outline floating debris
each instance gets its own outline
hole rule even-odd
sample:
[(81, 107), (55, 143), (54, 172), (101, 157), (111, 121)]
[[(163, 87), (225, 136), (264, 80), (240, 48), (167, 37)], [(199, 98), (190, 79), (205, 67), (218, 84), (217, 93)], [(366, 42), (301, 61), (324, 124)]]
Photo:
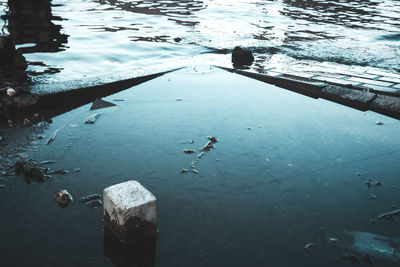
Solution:
[(95, 199), (97, 200), (90, 201), (85, 204), (90, 207), (97, 208), (102, 206), (102, 201), (99, 199)]
[(200, 159), (204, 154), (204, 152), (202, 152), (198, 154), (197, 157), (198, 158)]
[(51, 171), (47, 171), (46, 174), (58, 174), (65, 175), (69, 173), (69, 172), (63, 169), (58, 169), (60, 170)]
[(383, 213), (377, 217), (380, 219), (383, 219), (394, 220), (395, 216), (396, 216), (400, 215), (400, 209), (399, 209), (389, 212)]
[(76, 168), (71, 172), (76, 173), (77, 173), (81, 171), (81, 169), (80, 168)]
[(17, 161), (14, 166), (15, 166), (15, 170), (16, 174), (23, 174), (26, 181), (29, 183), (33, 180), (33, 181), (40, 182), (44, 182), (44, 175), (40, 168), (39, 168), (35, 165), (33, 161), (26, 161), (28, 162), (21, 161)]
[(370, 179), (366, 182), (365, 183), (369, 189), (371, 187), (372, 183), (371, 179)]
[(182, 174), (190, 171), (188, 170), (190, 169), (181, 169), (180, 172), (180, 174)]
[(66, 207), (69, 203), (73, 201), (73, 199), (72, 197), (67, 190), (62, 190), (58, 192), (56, 196), (56, 199), (58, 203), (61, 207)]
[(78, 125), (76, 124), (69, 124), (69, 127), (74, 128), (78, 128)]
[(201, 148), (199, 149), (202, 151), (208, 151), (212, 149), (215, 149), (214, 142), (213, 143), (210, 139), (209, 143), (208, 141), (207, 144)]
[(104, 108), (109, 107), (115, 106), (117, 105), (110, 102), (102, 100), (101, 98), (97, 98), (93, 103), (91, 107), (90, 106), (90, 110), (92, 110)]
[(216, 143), (220, 141), (215, 137), (211, 136), (207, 136), (208, 140), (214, 143)]
[(100, 113), (95, 113), (97, 114), (93, 114), (87, 117), (84, 123), (87, 124), (94, 124), (96, 120), (100, 115)]
[(357, 176), (361, 176), (361, 173), (356, 173)]
[(86, 202), (96, 200), (101, 199), (101, 195), (99, 194), (92, 194), (87, 196), (86, 196), (79, 199), (80, 202)]
[(370, 194), (371, 199), (376, 199), (378, 197), (376, 195), (372, 194)]
[(192, 149), (184, 149), (184, 153), (189, 154), (197, 152), (196, 151)]
[(57, 134), (60, 130), (61, 129), (59, 129), (55, 131), (52, 136), (51, 135), (47, 142), (47, 146), (48, 145), (53, 141), (54, 141)]
[(118, 101), (121, 102), (126, 100), (123, 99), (113, 99), (113, 101)]
[(41, 162), (40, 162), (36, 165), (40, 165), (51, 164), (57, 162), (54, 160), (46, 160)]
[(183, 101), (183, 99), (181, 98), (177, 98), (176, 101)]
[(385, 124), (381, 121), (378, 121), (377, 120), (376, 125), (382, 125)]
[(375, 182), (374, 186), (381, 186), (382, 184), (382, 182), (380, 181), (376, 181), (378, 182)]
[(199, 171), (193, 168), (191, 170), (194, 174), (198, 174), (199, 172)]
[(304, 246), (304, 250), (309, 253), (310, 252), (313, 250), (311, 249), (314, 245), (314, 243), (312, 242), (310, 243), (309, 243)]
[(7, 185), (1, 184), (0, 185), (0, 189), (4, 189), (6, 186)]

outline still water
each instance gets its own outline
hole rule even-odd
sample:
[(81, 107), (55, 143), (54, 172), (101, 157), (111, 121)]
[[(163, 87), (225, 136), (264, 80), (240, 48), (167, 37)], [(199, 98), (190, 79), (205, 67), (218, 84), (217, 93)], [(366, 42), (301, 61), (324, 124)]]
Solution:
[[(367, 252), (374, 267), (393, 267), (399, 264), (400, 237), (398, 221), (378, 219), (380, 213), (392, 211), (400, 205), (399, 190), (400, 126), (398, 121), (372, 112), (362, 112), (321, 99), (310, 98), (245, 77), (208, 67), (200, 70), (184, 69), (170, 73), (103, 99), (118, 105), (110, 108), (91, 111), (88, 104), (54, 118), (52, 124), (42, 123), (31, 128), (12, 128), (5, 139), (11, 143), (14, 138), (20, 145), (8, 147), (2, 141), (0, 153), (0, 166), (3, 170), (13, 165), (16, 160), (56, 160), (46, 166), (53, 170), (63, 169), (70, 172), (65, 175), (53, 175), (42, 183), (27, 184), (21, 175), (0, 176), (0, 183), (6, 186), (0, 189), (0, 266), (148, 266), (203, 266), (344, 267), (353, 265), (345, 253), (356, 255), (358, 262), (356, 266), (370, 266), (362, 257)], [(156, 242), (140, 242), (135, 248), (123, 249), (108, 239), (104, 226), (102, 208), (91, 208), (78, 201), (82, 196), (102, 192), (103, 188), (132, 179), (138, 180), (157, 197), (158, 231)], [(182, 151), (188, 147), (197, 151), (207, 142), (209, 134), (219, 139), (214, 148), (197, 160), (197, 154), (186, 154)], [(59, 208), (53, 196), (61, 189), (67, 189), (75, 200), (66, 208)], [(95, 113), (101, 113), (94, 125), (83, 124), (86, 117)], [(179, 173), (182, 168), (191, 168), (192, 161), (198, 173)], [(57, 131), (53, 143), (46, 145), (46, 140)], [(314, 244), (309, 251), (303, 248), (310, 243)], [(378, 119), (385, 124), (376, 125)]]
[(191, 57), (204, 54), (215, 55), (207, 57), (207, 64), (217, 64), (223, 54), (228, 57), (234, 46), (239, 45), (250, 48), (255, 52), (256, 59), (253, 68), (259, 71), (272, 66), (281, 65), (286, 66), (300, 61), (310, 65), (320, 62), (331, 62), (337, 69), (342, 65), (375, 67), (393, 71), (400, 71), (400, 36), (398, 30), (400, 26), (400, 2), (392, 0), (293, 1), (295, 0), (265, 1), (188, 0), (184, 1), (172, 0), (137, 1), (107, 0), (53, 0), (50, 5), (47, 1), (35, 1), (33, 7), (27, 1), (9, 1), (9, 6), (2, 0), (0, 4), (0, 15), (4, 15), (0, 23), (0, 29), (13, 37), (29, 63), (28, 72), (34, 81), (47, 82), (58, 80), (78, 79), (88, 76), (163, 63), (174, 62)]

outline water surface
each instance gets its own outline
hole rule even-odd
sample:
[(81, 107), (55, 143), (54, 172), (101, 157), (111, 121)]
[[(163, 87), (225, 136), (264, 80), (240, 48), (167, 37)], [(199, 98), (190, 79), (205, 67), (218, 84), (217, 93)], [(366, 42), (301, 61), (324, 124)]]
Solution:
[(300, 62), (310, 66), (320, 61), (330, 63), (336, 68), (344, 68), (348, 66), (374, 67), (394, 71), (399, 71), (400, 62), (398, 29), (400, 25), (400, 2), (391, 0), (371, 1), (288, 1), (255, 1), (196, 0), (180, 1), (176, 0), (138, 1), (104, 0), (100, 1), (66, 0), (53, 0), (50, 5), (46, 4), (39, 5), (32, 17), (22, 16), (18, 17), (22, 4), (16, 9), (12, 5), (8, 9), (4, 0), (0, 7), (0, 14), (7, 13), (2, 23), (3, 32), (11, 34), (29, 62), (29, 73), (34, 81), (45, 81), (78, 79), (87, 76), (174, 61), (207, 53), (216, 56), (206, 59), (206, 64), (216, 64), (220, 59), (219, 55), (225, 55), (228, 60), (230, 51), (237, 45), (250, 48), (255, 52), (256, 62), (252, 67), (258, 71), (279, 65), (286, 66)]

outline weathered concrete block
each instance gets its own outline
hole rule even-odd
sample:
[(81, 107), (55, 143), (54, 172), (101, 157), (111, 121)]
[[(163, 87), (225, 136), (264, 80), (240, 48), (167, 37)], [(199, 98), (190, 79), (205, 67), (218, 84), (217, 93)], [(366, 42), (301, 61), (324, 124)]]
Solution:
[(156, 200), (155, 196), (141, 185), (139, 182), (133, 180), (108, 187), (103, 192), (104, 214), (105, 225), (115, 234), (122, 243), (131, 243), (138, 240), (156, 235), (157, 231), (157, 223)]

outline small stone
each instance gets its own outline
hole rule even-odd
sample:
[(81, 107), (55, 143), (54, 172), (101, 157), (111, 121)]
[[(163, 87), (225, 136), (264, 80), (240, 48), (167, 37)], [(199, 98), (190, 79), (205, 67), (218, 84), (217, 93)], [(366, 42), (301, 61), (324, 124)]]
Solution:
[(196, 174), (200, 173), (195, 169), (190, 170), (195, 174)]
[(81, 169), (80, 168), (76, 168), (71, 172), (76, 173), (77, 173), (81, 171)]
[(361, 176), (361, 173), (356, 173), (357, 176)]
[(65, 207), (73, 201), (73, 199), (72, 197), (67, 190), (62, 190), (58, 192), (56, 196), (56, 199), (58, 203), (61, 207)]
[(183, 99), (181, 98), (177, 98), (176, 101), (183, 101)]
[(377, 120), (376, 125), (382, 125), (385, 124), (381, 121), (378, 121)]
[(248, 66), (252, 65), (253, 61), (254, 61), (254, 57), (252, 53), (249, 49), (241, 48), (243, 47), (236, 46), (233, 51), (232, 54), (232, 62), (234, 67)]
[(10, 87), (6, 90), (6, 94), (11, 97), (13, 97), (17, 92), (12, 88)]
[(382, 184), (382, 182), (380, 181), (376, 181), (378, 182), (375, 182), (374, 186), (381, 186)]
[(181, 39), (183, 38), (178, 37), (174, 38), (175, 43), (176, 42), (179, 42), (183, 40)]

